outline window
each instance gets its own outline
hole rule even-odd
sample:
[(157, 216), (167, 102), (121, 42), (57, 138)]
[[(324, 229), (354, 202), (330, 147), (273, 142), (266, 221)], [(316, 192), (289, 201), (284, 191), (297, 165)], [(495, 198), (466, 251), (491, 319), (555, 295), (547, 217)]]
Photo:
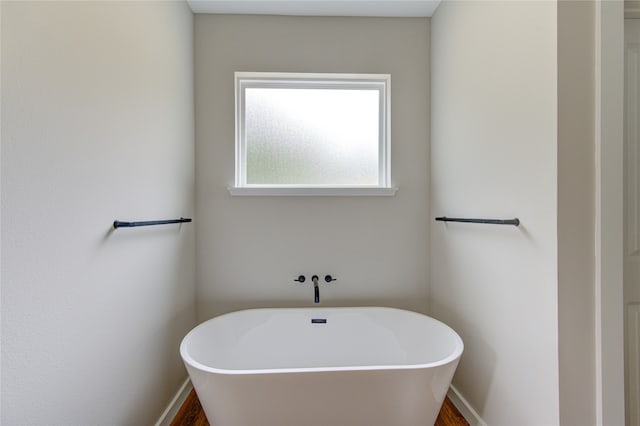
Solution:
[(396, 192), (390, 185), (390, 76), (373, 74), (310, 74), (288, 73), (247, 73), (239, 72), (235, 74), (236, 96), (236, 165), (235, 186), (229, 190), (235, 195), (392, 195)]

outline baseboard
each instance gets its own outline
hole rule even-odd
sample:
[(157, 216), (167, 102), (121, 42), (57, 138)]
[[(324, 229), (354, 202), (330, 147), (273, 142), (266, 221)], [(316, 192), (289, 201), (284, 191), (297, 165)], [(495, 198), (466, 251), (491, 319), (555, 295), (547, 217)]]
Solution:
[(452, 384), (447, 395), (453, 404), (460, 412), (465, 418), (469, 422), (470, 426), (487, 426), (487, 424), (479, 415), (460, 393)]
[(174, 397), (164, 411), (158, 420), (155, 424), (155, 426), (170, 426), (171, 422), (175, 417), (189, 394), (193, 388), (193, 387), (188, 377), (183, 383)]

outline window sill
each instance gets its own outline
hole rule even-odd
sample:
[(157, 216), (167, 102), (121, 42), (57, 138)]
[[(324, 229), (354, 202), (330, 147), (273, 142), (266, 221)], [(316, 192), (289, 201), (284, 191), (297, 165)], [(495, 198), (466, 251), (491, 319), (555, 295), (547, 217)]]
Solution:
[(359, 187), (324, 187), (320, 188), (316, 187), (229, 187), (228, 190), (232, 196), (394, 196), (399, 188)]

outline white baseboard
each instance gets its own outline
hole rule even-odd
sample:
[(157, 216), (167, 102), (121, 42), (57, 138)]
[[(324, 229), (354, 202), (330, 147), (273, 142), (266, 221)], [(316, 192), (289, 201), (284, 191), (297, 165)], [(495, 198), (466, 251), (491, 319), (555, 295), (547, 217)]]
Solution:
[(465, 418), (469, 422), (470, 426), (487, 426), (487, 424), (473, 408), (453, 385), (451, 385), (447, 395), (453, 404), (460, 412)]
[(155, 426), (169, 426), (175, 417), (189, 394), (193, 388), (193, 387), (188, 377), (183, 383), (174, 397), (161, 415), (157, 422), (156, 421)]

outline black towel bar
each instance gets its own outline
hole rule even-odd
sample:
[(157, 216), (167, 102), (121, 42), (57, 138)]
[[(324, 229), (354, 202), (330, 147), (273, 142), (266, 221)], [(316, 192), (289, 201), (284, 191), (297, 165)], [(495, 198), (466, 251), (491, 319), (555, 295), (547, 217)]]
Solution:
[(192, 222), (192, 218), (181, 218), (179, 219), (164, 220), (154, 221), (128, 222), (119, 221), (117, 220), (113, 222), (114, 229), (126, 227), (139, 227), (144, 226), (159, 225), (179, 223)]
[(443, 216), (444, 217), (436, 217), (435, 221), (453, 222), (474, 223), (489, 224), (506, 225), (510, 225), (519, 226), (520, 222), (518, 218), (510, 219), (486, 219), (464, 218), (451, 218)]

